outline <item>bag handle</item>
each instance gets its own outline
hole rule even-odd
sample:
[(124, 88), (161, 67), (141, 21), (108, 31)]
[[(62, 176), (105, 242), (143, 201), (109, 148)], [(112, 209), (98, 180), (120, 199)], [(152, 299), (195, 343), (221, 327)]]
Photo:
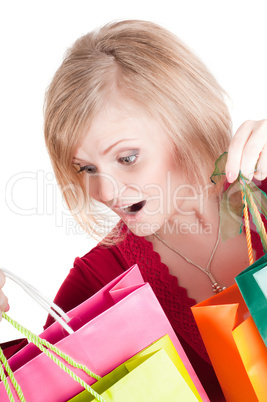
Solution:
[(254, 261), (253, 256), (252, 250), (251, 233), (250, 229), (248, 209), (250, 210), (252, 216), (258, 232), (260, 236), (264, 251), (267, 252), (267, 235), (266, 230), (259, 211), (253, 199), (252, 193), (249, 187), (241, 177), (241, 183), (243, 186), (243, 190), (241, 191), (244, 208), (243, 210), (244, 214), (245, 229), (247, 244), (248, 254), (249, 260), (249, 264), (252, 265)]
[(4, 367), (10, 379), (10, 381), (18, 396), (20, 401), (22, 402), (26, 402), (22, 391), (19, 385), (16, 380), (7, 360), (5, 356), (1, 347), (0, 348), (0, 377), (3, 382), (8, 395), (9, 399), (11, 402), (15, 402), (15, 400), (8, 382), (7, 377), (4, 370)]
[[(101, 377), (89, 370), (85, 365), (78, 363), (69, 356), (61, 351), (55, 346), (44, 339), (36, 335), (27, 329), (11, 318), (5, 313), (3, 311), (2, 316), (15, 328), (28, 339), (28, 341), (32, 343), (39, 348), (40, 351), (44, 353), (56, 364), (72, 378), (77, 382), (85, 389), (94, 396), (97, 400), (101, 402), (105, 402), (105, 400), (96, 392), (82, 379), (71, 370), (65, 363), (69, 364), (68, 365), (81, 370), (91, 377), (99, 380)], [(11, 383), (16, 391), (21, 402), (26, 402), (24, 397), (21, 389), (16, 381), (13, 373), (6, 359), (3, 354), (2, 350), (0, 350), (0, 360), (2, 360), (4, 366), (10, 378)], [(3, 381), (7, 391), (9, 398), (12, 393), (6, 378), (5, 374), (2, 369), (1, 378)], [(13, 395), (11, 400), (14, 401)]]
[[(52, 344), (36, 335), (11, 318), (4, 312), (2, 312), (2, 317), (6, 319), (9, 323), (28, 339), (28, 341), (32, 343), (44, 353), (64, 371), (95, 397), (98, 401), (105, 402), (103, 398), (97, 393), (83, 380), (73, 372), (65, 363), (73, 367), (82, 370), (89, 376), (98, 380), (102, 378), (91, 371), (84, 365), (78, 363), (69, 356), (62, 352)], [(75, 333), (67, 323), (71, 320), (66, 313), (59, 307), (55, 303), (51, 301), (33, 286), (26, 281), (5, 268), (0, 268), (6, 276), (17, 284), (39, 304), (70, 334)], [(21, 402), (25, 402), (25, 398), (21, 389), (15, 378), (14, 374), (11, 369), (7, 360), (4, 355), (3, 351), (0, 346), (0, 377), (4, 384), (9, 398), (11, 402), (15, 402), (6, 374), (9, 376), (10, 382), (18, 397)]]
[(73, 329), (66, 323), (70, 321), (70, 319), (66, 313), (59, 307), (55, 303), (51, 301), (37, 289), (26, 281), (5, 268), (0, 268), (5, 275), (7, 277), (13, 281), (17, 284), (27, 293), (40, 305), (70, 334), (74, 333)]

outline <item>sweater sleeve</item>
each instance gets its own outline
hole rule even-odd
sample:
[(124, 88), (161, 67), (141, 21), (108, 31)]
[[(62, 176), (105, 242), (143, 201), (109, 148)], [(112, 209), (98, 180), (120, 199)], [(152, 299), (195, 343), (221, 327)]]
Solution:
[[(129, 268), (125, 260), (116, 246), (108, 247), (110, 248), (98, 245), (84, 256), (75, 258), (73, 267), (62, 284), (55, 298), (54, 302), (66, 312), (77, 306), (90, 297), (104, 286), (123, 272)], [(53, 318), (48, 316), (44, 329), (53, 323)]]

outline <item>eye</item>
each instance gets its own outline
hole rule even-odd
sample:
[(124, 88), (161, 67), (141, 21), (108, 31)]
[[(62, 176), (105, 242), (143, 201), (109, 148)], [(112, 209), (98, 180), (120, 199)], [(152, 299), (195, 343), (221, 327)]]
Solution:
[(85, 172), (89, 174), (95, 174), (97, 169), (96, 168), (94, 165), (79, 166), (78, 164), (78, 168), (77, 173), (80, 173), (84, 171)]
[(122, 157), (119, 157), (118, 160), (119, 163), (126, 165), (130, 165), (134, 163), (135, 163), (138, 157), (138, 153), (133, 154)]

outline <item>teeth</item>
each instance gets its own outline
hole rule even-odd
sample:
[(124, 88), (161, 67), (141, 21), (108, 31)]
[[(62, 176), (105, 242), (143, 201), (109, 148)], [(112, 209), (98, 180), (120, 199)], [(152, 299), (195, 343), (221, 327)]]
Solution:
[(129, 205), (121, 207), (121, 209), (126, 209), (132, 206), (134, 204), (129, 204)]
[(143, 200), (136, 203), (127, 205), (121, 207), (119, 208), (125, 212), (125, 213), (134, 215), (135, 214), (139, 212), (143, 207), (145, 205), (146, 201)]

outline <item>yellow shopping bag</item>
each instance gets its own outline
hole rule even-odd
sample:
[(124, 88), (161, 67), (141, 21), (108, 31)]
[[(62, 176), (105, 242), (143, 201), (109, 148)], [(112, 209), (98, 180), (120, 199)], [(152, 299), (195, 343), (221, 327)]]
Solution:
[[(115, 401), (118, 402), (146, 402), (150, 400), (154, 402), (167, 401), (174, 401), (193, 402), (202, 401), (170, 339), (168, 335), (166, 335), (121, 365), (94, 384), (92, 387), (107, 402)], [(68, 402), (95, 402), (95, 398), (86, 391), (83, 391)]]

